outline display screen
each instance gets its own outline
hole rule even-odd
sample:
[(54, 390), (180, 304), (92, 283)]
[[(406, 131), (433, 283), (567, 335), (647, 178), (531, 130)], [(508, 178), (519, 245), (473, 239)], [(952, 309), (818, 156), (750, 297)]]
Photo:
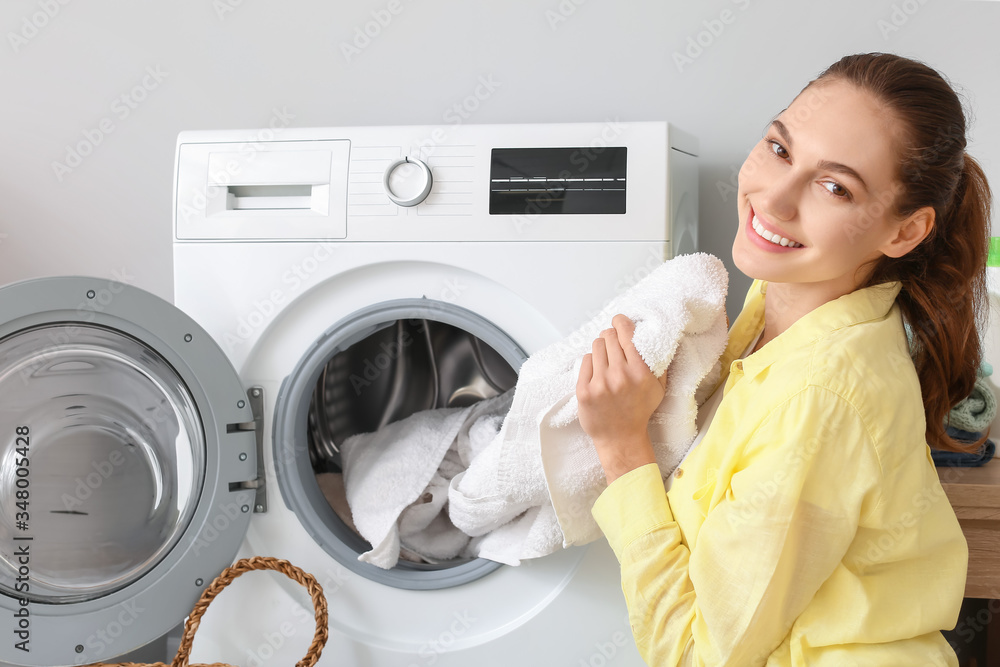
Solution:
[(491, 215), (586, 214), (624, 214), (626, 210), (626, 179), (627, 147), (581, 147), (577, 148), (500, 148), (492, 149), (489, 211)]

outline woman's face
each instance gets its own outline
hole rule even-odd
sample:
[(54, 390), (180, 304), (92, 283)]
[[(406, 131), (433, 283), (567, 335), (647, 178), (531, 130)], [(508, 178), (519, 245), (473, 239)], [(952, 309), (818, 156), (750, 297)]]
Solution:
[(853, 291), (867, 276), (859, 267), (882, 256), (899, 223), (891, 213), (896, 195), (903, 190), (896, 176), (896, 135), (889, 112), (879, 106), (872, 97), (844, 81), (831, 81), (810, 85), (772, 123), (740, 169), (738, 194), (739, 228), (732, 248), (735, 265), (750, 277), (779, 283), (809, 283), (840, 295)]

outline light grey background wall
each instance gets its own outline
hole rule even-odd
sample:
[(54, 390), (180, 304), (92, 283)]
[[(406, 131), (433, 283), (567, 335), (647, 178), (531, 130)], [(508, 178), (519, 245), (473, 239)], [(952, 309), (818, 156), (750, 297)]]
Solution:
[[(858, 0), (819, 3), (788, 0), (618, 0), (511, 0), (493, 3), (452, 0), (356, 0), (352, 2), (237, 0), (136, 1), (8, 0), (0, 6), (0, 91), (0, 284), (41, 275), (86, 274), (126, 280), (169, 299), (172, 295), (171, 240), (172, 169), (176, 134), (185, 129), (252, 128), (275, 122), (298, 127), (393, 124), (444, 124), (479, 86), (480, 98), (462, 122), (541, 122), (668, 119), (701, 138), (701, 248), (729, 260), (735, 222), (734, 196), (727, 185), (767, 123), (816, 74), (845, 53), (886, 50), (922, 59), (945, 73), (964, 91), (976, 115), (971, 148), (1000, 190), (1000, 0)], [(734, 272), (729, 311), (734, 313), (749, 281)]]

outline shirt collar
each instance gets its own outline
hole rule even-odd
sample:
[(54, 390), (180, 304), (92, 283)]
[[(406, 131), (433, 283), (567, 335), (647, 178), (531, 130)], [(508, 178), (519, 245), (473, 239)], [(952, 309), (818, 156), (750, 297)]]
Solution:
[[(800, 318), (784, 332), (760, 349), (742, 360), (742, 370), (745, 376), (752, 377), (766, 368), (790, 349), (798, 349), (835, 330), (867, 321), (884, 317), (890, 310), (901, 288), (901, 283), (893, 281), (857, 290), (821, 305)], [(764, 325), (764, 305), (767, 283), (756, 279), (748, 292), (743, 309), (731, 328), (727, 347), (721, 359), (722, 371), (721, 382), (725, 382), (731, 366), (753, 341)]]

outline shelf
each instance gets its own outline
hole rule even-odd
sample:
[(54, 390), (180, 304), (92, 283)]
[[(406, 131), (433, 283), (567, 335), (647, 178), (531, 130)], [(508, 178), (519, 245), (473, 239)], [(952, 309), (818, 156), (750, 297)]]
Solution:
[(983, 466), (976, 468), (938, 467), (937, 471), (944, 491), (950, 501), (965, 535), (969, 549), (968, 576), (966, 586), (966, 597), (983, 598), (1000, 598), (1000, 459), (995, 458)]

